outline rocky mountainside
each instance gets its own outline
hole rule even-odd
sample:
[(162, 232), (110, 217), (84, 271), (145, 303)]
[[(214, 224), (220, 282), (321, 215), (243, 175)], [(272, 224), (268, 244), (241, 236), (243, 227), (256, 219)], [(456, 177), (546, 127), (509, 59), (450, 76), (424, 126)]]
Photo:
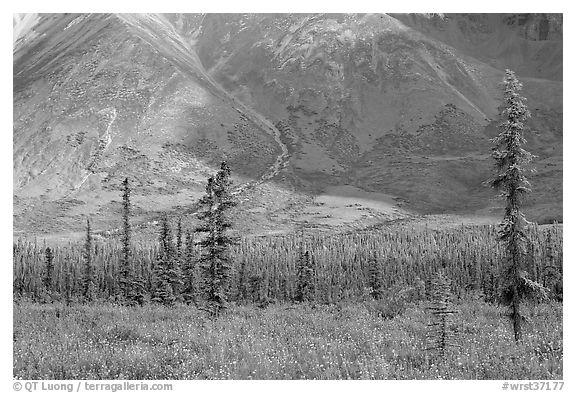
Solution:
[(496, 131), (500, 93), (498, 86), (505, 68), (515, 69), (523, 82), (533, 116), (527, 133), (528, 149), (538, 155), (532, 180), (534, 191), (527, 202), (528, 218), (541, 221), (562, 219), (562, 15), (444, 14), (393, 15), (379, 14), (199, 14), (125, 15), (103, 14), (15, 15), (14, 26), (14, 231), (67, 234), (81, 229), (87, 214), (95, 218), (98, 229), (114, 228), (118, 216), (120, 182), (127, 176), (133, 179), (137, 221), (144, 224), (154, 220), (161, 211), (181, 211), (201, 195), (205, 178), (223, 158), (231, 162), (242, 203), (237, 213), (249, 230), (269, 232), (305, 225), (326, 228), (349, 228), (429, 214), (489, 216), (499, 215), (493, 192), (481, 184), (491, 175), (490, 138)]

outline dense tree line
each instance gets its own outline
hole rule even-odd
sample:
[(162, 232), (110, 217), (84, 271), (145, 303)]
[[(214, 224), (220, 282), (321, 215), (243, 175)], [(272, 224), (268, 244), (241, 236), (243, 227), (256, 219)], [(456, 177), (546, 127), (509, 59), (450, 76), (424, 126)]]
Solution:
[[(293, 302), (304, 300), (326, 303), (357, 299), (366, 295), (377, 298), (391, 288), (423, 285), (428, 293), (432, 285), (430, 279), (443, 268), (451, 282), (451, 290), (458, 299), (472, 293), (490, 302), (498, 302), (503, 282), (499, 277), (505, 264), (506, 246), (497, 240), (498, 228), (494, 226), (481, 226), (441, 230), (423, 229), (419, 230), (398, 228), (391, 231), (384, 229), (355, 233), (333, 235), (314, 233), (241, 239), (230, 247), (229, 259), (234, 261), (226, 287), (228, 299), (243, 303), (259, 303), (264, 301)], [(65, 246), (50, 247), (50, 266), (46, 262), (46, 247), (40, 243), (18, 240), (14, 245), (14, 295), (42, 299), (49, 289), (58, 297), (64, 295), (68, 279), (72, 297), (81, 298), (81, 282), (83, 275), (83, 245), (71, 243)], [(561, 225), (531, 226), (526, 227), (527, 238), (532, 245), (527, 256), (529, 278), (544, 283), (555, 299), (562, 300), (563, 242)], [(120, 277), (118, 273), (122, 257), (122, 244), (109, 241), (95, 241), (93, 245), (93, 261), (97, 299), (115, 301)], [(179, 301), (192, 303), (202, 298), (202, 282), (205, 277), (200, 265), (205, 249), (190, 229), (183, 241), (182, 286)], [(169, 252), (159, 244), (135, 244), (131, 246), (132, 259), (138, 263), (148, 302), (154, 292), (157, 267)]]

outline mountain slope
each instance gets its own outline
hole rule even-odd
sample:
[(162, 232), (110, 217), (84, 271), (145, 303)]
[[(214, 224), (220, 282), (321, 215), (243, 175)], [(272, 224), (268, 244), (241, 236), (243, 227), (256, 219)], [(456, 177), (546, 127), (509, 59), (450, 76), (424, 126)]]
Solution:
[[(328, 185), (349, 183), (365, 190), (390, 193), (405, 200), (417, 211), (431, 213), (457, 212), (490, 214), (492, 192), (481, 185), (490, 176), (492, 164), (488, 156), (501, 94), (498, 86), (505, 68), (524, 64), (522, 71), (528, 103), (535, 115), (530, 124), (528, 148), (541, 157), (535, 164), (540, 181), (534, 181), (534, 194), (529, 202), (532, 219), (561, 218), (562, 119), (562, 85), (561, 18), (550, 38), (539, 33), (543, 40), (536, 42), (524, 37), (531, 34), (537, 18), (517, 26), (512, 15), (446, 15), (440, 19), (400, 15), (206, 15), (192, 40), (204, 66), (225, 88), (270, 118), (277, 119), (294, 151), (290, 168), (320, 190)], [(478, 19), (491, 27), (480, 30)], [(555, 55), (550, 58), (541, 56), (549, 52)]]
[(205, 179), (223, 158), (230, 162), (243, 200), (238, 219), (257, 231), (285, 230), (301, 225), (329, 228), (363, 225), (431, 213), (498, 215), (492, 191), (481, 185), (492, 173), (489, 138), (495, 134), (500, 93), (497, 85), (505, 67), (518, 68), (533, 115), (528, 133), (529, 149), (540, 156), (535, 164), (534, 192), (527, 203), (529, 219), (562, 219), (562, 19), (556, 15), (457, 15), (193, 14), (138, 15), (132, 14), (16, 15), (14, 26), (14, 184), (15, 230), (45, 232), (79, 231), (86, 216), (95, 215), (97, 229), (117, 226), (120, 181), (127, 176), (134, 180), (137, 222), (153, 221), (161, 211), (191, 206), (202, 191)]
[(221, 159), (227, 159), (234, 167), (238, 182), (243, 183), (267, 173), (282, 151), (272, 137), (243, 113), (218, 97), (197, 78), (186, 77), (172, 59), (168, 60), (132, 33), (122, 20), (112, 15), (42, 16), (25, 48), (16, 50), (14, 58), (14, 181), (16, 216), (15, 224), (49, 229), (81, 225), (83, 215), (101, 212), (103, 221), (112, 221), (121, 179), (127, 176), (134, 180), (136, 211), (160, 211), (179, 204), (190, 204), (202, 192), (206, 178)]

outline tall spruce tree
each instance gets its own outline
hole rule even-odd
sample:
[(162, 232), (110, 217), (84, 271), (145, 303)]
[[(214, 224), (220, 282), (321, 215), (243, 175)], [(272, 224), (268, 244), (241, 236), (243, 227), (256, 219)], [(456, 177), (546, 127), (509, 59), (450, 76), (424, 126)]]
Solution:
[(233, 225), (229, 215), (230, 209), (236, 205), (231, 192), (231, 171), (226, 162), (222, 162), (221, 166), (215, 177), (210, 177), (207, 182), (206, 193), (200, 201), (201, 211), (198, 216), (202, 223), (196, 228), (196, 232), (206, 234), (200, 242), (203, 252), (199, 260), (199, 264), (202, 274), (202, 289), (206, 302), (206, 309), (213, 317), (217, 317), (222, 309), (226, 308), (228, 301), (228, 295), (232, 266), (232, 262), (229, 252), (229, 247), (236, 242), (228, 233), (228, 229)]
[(128, 178), (126, 178), (122, 183), (123, 188), (122, 215), (123, 230), (122, 237), (122, 246), (119, 273), (119, 284), (120, 296), (123, 302), (127, 301), (129, 295), (131, 283), (131, 270), (130, 261), (131, 251), (130, 247), (131, 235), (131, 228), (129, 219), (130, 215), (130, 196), (131, 190), (130, 190)]
[(492, 155), (496, 162), (496, 176), (490, 180), (491, 186), (500, 191), (500, 197), (505, 200), (505, 209), (504, 218), (499, 228), (498, 234), (499, 240), (505, 244), (506, 260), (502, 274), (502, 302), (510, 307), (515, 340), (519, 341), (522, 337), (522, 326), (521, 299), (529, 295), (533, 295), (535, 292), (542, 293), (543, 287), (528, 278), (526, 270), (526, 245), (529, 240), (525, 232), (526, 221), (521, 209), (523, 198), (531, 191), (529, 182), (526, 178), (526, 165), (532, 160), (533, 155), (521, 147), (526, 143), (524, 136), (525, 121), (531, 116), (525, 104), (526, 99), (520, 95), (522, 85), (512, 70), (506, 70), (506, 74), (502, 84), (504, 92), (504, 108), (502, 112), (503, 121), (500, 125), (500, 134), (492, 140), (494, 145)]
[(84, 257), (85, 264), (84, 265), (84, 269), (82, 293), (85, 300), (90, 301), (94, 300), (96, 286), (95, 285), (95, 276), (94, 278), (95, 269), (93, 265), (92, 258), (93, 241), (90, 221), (91, 220), (87, 219), (86, 234)]
[(144, 303), (146, 294), (145, 283), (140, 271), (134, 263), (131, 248), (131, 234), (132, 232), (130, 223), (131, 207), (130, 197), (131, 193), (128, 177), (122, 182), (123, 188), (123, 197), (122, 226), (123, 230), (122, 237), (122, 247), (120, 260), (119, 277), (119, 289), (121, 302), (127, 305), (141, 305)]

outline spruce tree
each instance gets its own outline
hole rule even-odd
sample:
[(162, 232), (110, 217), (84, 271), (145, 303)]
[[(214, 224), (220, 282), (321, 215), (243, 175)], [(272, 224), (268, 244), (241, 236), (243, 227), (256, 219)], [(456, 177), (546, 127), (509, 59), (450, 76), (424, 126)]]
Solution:
[(246, 301), (248, 294), (248, 288), (246, 262), (246, 258), (242, 257), (242, 259), (240, 263), (240, 267), (238, 273), (238, 281), (237, 296), (237, 300), (242, 301)]
[(206, 193), (199, 203), (202, 210), (198, 216), (201, 222), (200, 226), (196, 228), (196, 232), (206, 234), (200, 242), (203, 252), (199, 260), (199, 264), (202, 274), (202, 289), (205, 298), (207, 310), (212, 317), (217, 317), (222, 309), (226, 308), (228, 301), (228, 295), (232, 266), (232, 262), (229, 252), (229, 247), (236, 241), (227, 233), (232, 224), (229, 214), (230, 209), (236, 205), (231, 192), (231, 174), (230, 169), (226, 162), (222, 162), (221, 166), (215, 177), (210, 177), (207, 182)]
[(304, 251), (301, 250), (296, 266), (297, 270), (297, 285), (295, 299), (298, 302), (309, 302), (315, 300), (315, 273), (314, 262), (308, 250)]
[(95, 288), (94, 267), (92, 261), (92, 235), (90, 221), (91, 220), (87, 219), (86, 236), (85, 244), (84, 257), (85, 262), (84, 267), (83, 286), (82, 290), (83, 296), (86, 301), (90, 301), (94, 300), (95, 292)]
[(145, 283), (140, 271), (135, 264), (132, 257), (131, 244), (131, 234), (132, 232), (130, 222), (131, 205), (130, 198), (131, 192), (128, 177), (122, 182), (123, 188), (123, 205), (122, 220), (123, 222), (122, 245), (119, 274), (119, 287), (121, 302), (127, 305), (140, 305), (144, 304), (146, 292)]
[(519, 341), (522, 336), (522, 324), (521, 301), (523, 297), (535, 292), (541, 292), (542, 287), (528, 278), (526, 270), (526, 245), (529, 240), (525, 232), (526, 221), (521, 209), (523, 199), (531, 190), (525, 174), (527, 164), (532, 160), (533, 155), (521, 147), (525, 144), (524, 131), (525, 121), (529, 118), (530, 114), (525, 104), (526, 99), (519, 94), (523, 86), (518, 80), (514, 72), (506, 69), (506, 74), (502, 84), (504, 92), (504, 107), (502, 114), (504, 120), (500, 125), (500, 134), (492, 140), (494, 145), (492, 155), (496, 162), (496, 175), (490, 182), (491, 186), (500, 191), (500, 197), (505, 200), (505, 209), (504, 218), (499, 227), (498, 238), (505, 244), (506, 256), (506, 261), (502, 275), (502, 302), (510, 307), (515, 340)]
[(45, 250), (45, 267), (46, 271), (44, 279), (44, 284), (48, 292), (52, 291), (53, 278), (54, 266), (54, 255), (52, 250), (49, 246)]
[(123, 223), (122, 244), (119, 273), (119, 283), (120, 297), (122, 298), (122, 302), (126, 302), (128, 299), (131, 283), (131, 276), (130, 261), (131, 251), (130, 247), (131, 235), (131, 229), (129, 220), (130, 214), (130, 196), (131, 190), (130, 190), (128, 178), (127, 178), (122, 182), (123, 188), (123, 204), (122, 219)]
[(444, 357), (449, 346), (457, 346), (455, 338), (455, 334), (452, 327), (452, 314), (458, 312), (453, 308), (451, 300), (452, 295), (450, 289), (450, 281), (442, 272), (438, 272), (431, 281), (431, 305), (427, 308), (430, 315), (430, 321), (428, 325), (427, 339), (428, 343), (427, 350), (436, 351), (442, 357)]

